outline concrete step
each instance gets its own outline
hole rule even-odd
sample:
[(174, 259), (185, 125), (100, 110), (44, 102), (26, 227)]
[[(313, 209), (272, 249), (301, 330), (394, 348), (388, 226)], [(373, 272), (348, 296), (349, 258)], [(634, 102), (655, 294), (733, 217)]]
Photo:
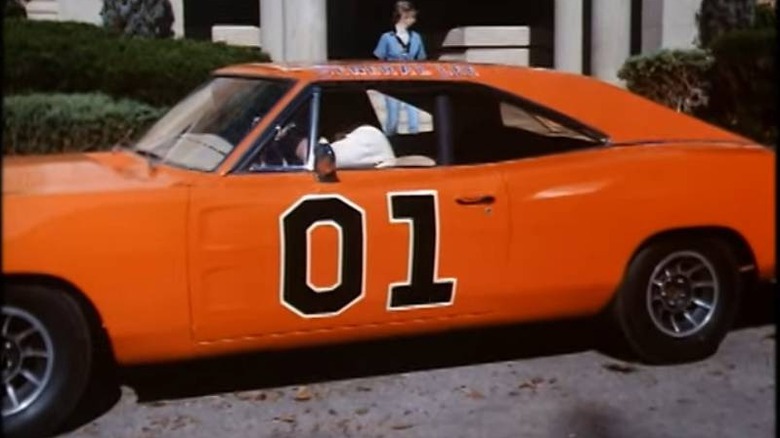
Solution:
[(468, 47), (523, 47), (531, 45), (531, 29), (527, 26), (467, 26), (465, 27), (458, 27), (450, 30), (446, 36), (441, 46), (445, 48)]
[(32, 0), (25, 5), (28, 18), (34, 20), (58, 20), (59, 10), (58, 2), (55, 0)]
[(223, 42), (229, 45), (252, 47), (261, 47), (261, 37), (260, 28), (256, 26), (240, 25), (214, 25), (212, 28), (212, 40), (215, 42)]
[(460, 50), (442, 54), (439, 59), (445, 61), (452, 61), (505, 64), (509, 65), (526, 66), (530, 66), (530, 53), (529, 49), (523, 48), (469, 48), (464, 50)]

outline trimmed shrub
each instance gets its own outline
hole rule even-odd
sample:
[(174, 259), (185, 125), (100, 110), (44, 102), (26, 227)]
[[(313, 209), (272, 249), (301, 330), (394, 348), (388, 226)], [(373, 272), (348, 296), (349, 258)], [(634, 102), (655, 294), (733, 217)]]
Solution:
[(6, 95), (34, 92), (100, 92), (119, 98), (128, 98), (159, 106), (172, 105), (205, 80), (213, 70), (228, 64), (269, 61), (268, 56), (259, 50), (195, 40), (134, 38), (117, 35), (104, 28), (82, 23), (38, 21), (7, 19), (5, 23), (5, 69), (4, 91)]
[(731, 32), (720, 37), (711, 44), (715, 62), (710, 74), (710, 103), (704, 116), (714, 123), (768, 145), (773, 145), (777, 142), (776, 107), (777, 89), (775, 71), (776, 31), (773, 27)]
[(67, 152), (78, 152), (104, 150), (119, 142), (138, 136), (163, 114), (164, 110), (130, 100), (116, 100), (103, 94), (34, 94), (5, 97), (3, 104), (3, 154), (37, 154)]
[(701, 47), (709, 47), (713, 41), (723, 34), (735, 30), (750, 28), (753, 24), (755, 18), (756, 0), (703, 0), (697, 16), (699, 42)]
[(101, 15), (104, 26), (127, 35), (150, 37), (165, 38), (173, 36), (172, 26), (174, 19), (172, 6), (168, 0), (103, 0)]
[(27, 2), (24, 0), (4, 0), (4, 8), (5, 17), (25, 18), (27, 17), (25, 3)]
[(626, 82), (629, 90), (668, 107), (687, 113), (692, 113), (698, 108), (707, 104), (706, 90), (707, 86), (707, 75), (713, 63), (713, 58), (708, 52), (699, 49), (685, 50), (672, 50), (664, 49), (648, 55), (635, 56), (628, 59), (618, 73), (618, 77)]

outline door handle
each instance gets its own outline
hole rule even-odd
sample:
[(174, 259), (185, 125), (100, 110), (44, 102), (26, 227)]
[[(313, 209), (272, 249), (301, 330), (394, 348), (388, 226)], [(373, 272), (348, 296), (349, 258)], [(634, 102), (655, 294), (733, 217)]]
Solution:
[(456, 203), (460, 205), (489, 205), (495, 203), (495, 197), (491, 195), (478, 195), (476, 196), (469, 196), (456, 198)]

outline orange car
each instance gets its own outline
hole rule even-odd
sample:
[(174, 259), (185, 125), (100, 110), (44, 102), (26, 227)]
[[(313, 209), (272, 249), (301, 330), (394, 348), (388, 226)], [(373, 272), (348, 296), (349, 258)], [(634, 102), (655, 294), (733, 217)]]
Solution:
[[(352, 63), (307, 66), (243, 65), (225, 68), (176, 106), (131, 147), (100, 153), (4, 159), (3, 171), (3, 271), (6, 287), (2, 310), (3, 418), (6, 433), (40, 434), (56, 426), (68, 415), (88, 380), (94, 345), (105, 335), (119, 364), (165, 361), (261, 349), (272, 349), (593, 314), (607, 308), (637, 356), (649, 362), (696, 360), (712, 354), (726, 334), (747, 282), (775, 278), (774, 152), (748, 140), (587, 77), (537, 69), (451, 63)], [(398, 125), (389, 127), (391, 98), (402, 103)]]

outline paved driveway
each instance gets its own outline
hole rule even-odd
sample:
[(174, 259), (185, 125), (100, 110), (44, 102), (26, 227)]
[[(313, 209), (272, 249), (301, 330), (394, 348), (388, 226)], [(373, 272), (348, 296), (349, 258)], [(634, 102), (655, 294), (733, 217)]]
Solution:
[(719, 352), (707, 361), (675, 366), (653, 367), (631, 364), (624, 352), (599, 341), (604, 336), (594, 324), (579, 321), (536, 325), (280, 353), (253, 355), (175, 365), (135, 368), (120, 372), (121, 391), (108, 375), (94, 391), (92, 404), (82, 406), (65, 436), (76, 438), (100, 436), (123, 437), (391, 437), (637, 437), (775, 437), (775, 326), (771, 323), (774, 300), (766, 293), (750, 305), (738, 329), (731, 332)]

